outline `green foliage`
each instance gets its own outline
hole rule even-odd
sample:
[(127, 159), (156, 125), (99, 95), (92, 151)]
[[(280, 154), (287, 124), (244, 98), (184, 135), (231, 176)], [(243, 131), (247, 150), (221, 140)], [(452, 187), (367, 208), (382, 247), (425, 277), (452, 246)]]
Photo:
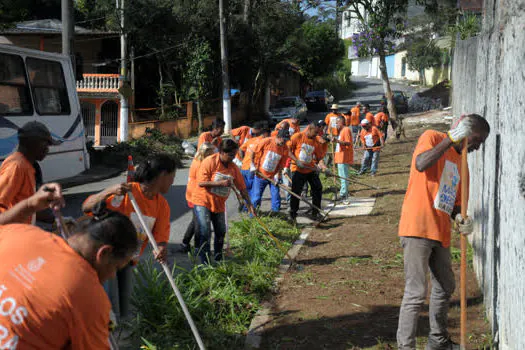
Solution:
[(459, 23), (449, 28), (449, 32), (455, 40), (456, 35), (459, 34), (460, 39), (464, 40), (474, 36), (478, 35), (481, 30), (481, 24), (479, 16), (472, 14), (467, 14), (460, 19)]
[[(283, 257), (283, 253), (279, 250), (255, 220), (246, 218), (233, 223), (230, 228), (231, 242), (234, 258), (212, 266), (199, 265), (189, 271), (181, 270), (175, 277), (176, 283), (181, 292), (193, 318), (208, 348), (226, 349), (239, 348), (243, 345), (245, 333), (262, 300), (272, 288), (277, 268)], [(137, 311), (137, 316), (129, 325), (134, 338), (139, 343), (143, 337), (149, 341), (148, 348), (155, 344), (158, 349), (179, 349), (194, 348), (194, 340), (177, 300), (163, 274), (150, 263), (140, 263), (137, 269), (137, 282), (134, 289), (133, 303)], [(298, 230), (285, 221), (273, 218), (262, 218), (273, 234), (280, 238), (285, 247), (289, 248), (299, 234)]]
[(92, 144), (88, 144), (88, 149), (90, 156), (91, 166), (103, 165), (105, 166), (125, 168), (127, 164), (127, 159), (128, 155), (132, 155), (135, 163), (138, 163), (154, 154), (161, 153), (166, 153), (172, 156), (178, 162), (177, 167), (182, 167), (182, 159), (185, 155), (181, 145), (181, 141), (177, 137), (163, 134), (159, 130), (153, 129), (147, 129), (145, 136), (135, 139), (110, 145), (101, 150), (97, 150), (93, 148)]
[(407, 62), (409, 69), (414, 70), (420, 73), (421, 80), (424, 76), (424, 70), (428, 68), (436, 67), (442, 64), (441, 59), (443, 55), (442, 51), (437, 47), (433, 41), (419, 40), (410, 44), (407, 48), (406, 62)]

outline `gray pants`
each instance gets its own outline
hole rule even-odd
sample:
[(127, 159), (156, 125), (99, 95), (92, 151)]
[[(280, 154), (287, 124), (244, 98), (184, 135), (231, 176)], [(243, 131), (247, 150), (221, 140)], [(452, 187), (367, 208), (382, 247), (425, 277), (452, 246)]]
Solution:
[(128, 265), (117, 272), (116, 277), (105, 282), (103, 286), (111, 303), (113, 312), (114, 312), (118, 322), (125, 320), (131, 316), (130, 310), (131, 308), (131, 297), (133, 285), (133, 266)]
[(453, 272), (451, 268), (451, 257), (449, 248), (443, 248), (440, 242), (423, 238), (409, 237), (401, 237), (401, 244), (404, 250), (405, 291), (400, 311), (397, 338), (399, 350), (410, 349), (416, 349), (417, 323), (421, 309), (426, 299), (427, 291), (427, 273), (430, 267), (431, 282), (432, 286), (429, 308), (430, 333), (428, 339), (427, 349), (440, 349), (449, 339), (447, 328), (449, 300), (455, 288), (455, 281)]

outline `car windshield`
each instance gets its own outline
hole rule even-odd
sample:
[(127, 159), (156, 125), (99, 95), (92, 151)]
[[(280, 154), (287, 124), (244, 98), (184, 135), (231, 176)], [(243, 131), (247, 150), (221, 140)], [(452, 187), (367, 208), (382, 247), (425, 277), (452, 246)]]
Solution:
[(319, 96), (324, 96), (324, 91), (311, 91), (306, 94), (306, 97)]
[(281, 100), (277, 100), (275, 108), (281, 108), (294, 107), (295, 105), (295, 99), (279, 99)]
[(395, 98), (399, 98), (403, 97), (403, 93), (401, 92), (394, 92), (393, 95)]

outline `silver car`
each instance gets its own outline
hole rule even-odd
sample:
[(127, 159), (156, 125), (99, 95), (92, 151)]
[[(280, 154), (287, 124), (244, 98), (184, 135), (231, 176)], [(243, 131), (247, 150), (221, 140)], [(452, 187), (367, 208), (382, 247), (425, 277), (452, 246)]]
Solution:
[(307, 108), (305, 102), (298, 96), (288, 96), (286, 97), (282, 97), (278, 99), (274, 107), (270, 111), (270, 116), (272, 120), (276, 122), (289, 118), (294, 118), (302, 119), (306, 117), (307, 112)]

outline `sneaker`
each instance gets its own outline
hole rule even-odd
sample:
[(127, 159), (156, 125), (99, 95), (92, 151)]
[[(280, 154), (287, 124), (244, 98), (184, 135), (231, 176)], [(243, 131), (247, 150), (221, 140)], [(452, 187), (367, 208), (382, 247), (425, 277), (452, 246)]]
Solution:
[(351, 203), (349, 198), (347, 197), (343, 199), (342, 202), (344, 205), (349, 205)]
[(308, 215), (308, 218), (314, 221), (319, 221), (322, 217), (322, 215), (318, 212), (313, 212)]
[(183, 253), (187, 253), (191, 251), (191, 246), (189, 244), (181, 243), (181, 247), (180, 247), (179, 251)]
[(427, 343), (425, 350), (460, 350), (461, 346), (453, 341), (449, 338), (444, 344), (435, 345), (433, 344)]

